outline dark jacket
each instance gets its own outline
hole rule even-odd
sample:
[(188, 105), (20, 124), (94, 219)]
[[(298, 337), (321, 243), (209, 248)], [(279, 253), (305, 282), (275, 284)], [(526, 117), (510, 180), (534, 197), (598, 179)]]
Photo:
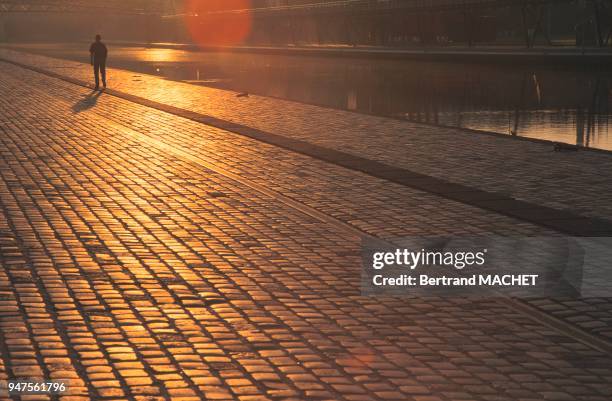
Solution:
[(95, 63), (103, 63), (105, 62), (107, 57), (108, 51), (105, 45), (101, 42), (94, 42), (90, 47), (90, 53)]

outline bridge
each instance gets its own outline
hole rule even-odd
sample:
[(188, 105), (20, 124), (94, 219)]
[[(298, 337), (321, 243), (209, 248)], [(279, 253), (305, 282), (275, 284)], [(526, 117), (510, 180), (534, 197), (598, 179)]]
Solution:
[(292, 4), (288, 1), (282, 5), (273, 5), (265, 6), (265, 2), (253, 2), (254, 5), (260, 4), (262, 6), (243, 9), (232, 9), (215, 11), (210, 13), (239, 13), (246, 12), (254, 14), (281, 14), (317, 13), (358, 12), (374, 13), (399, 11), (406, 12), (427, 12), (457, 10), (469, 10), (517, 6), (535, 6), (549, 4), (560, 4), (574, 2), (576, 0), (333, 0), (329, 1), (316, 1)]
[[(218, 25), (220, 19), (242, 18), (246, 15), (254, 21), (247, 43), (254, 45), (342, 44), (347, 45), (394, 46), (461, 44), (471, 46), (480, 42), (496, 42), (501, 34), (515, 35), (527, 47), (533, 47), (539, 40), (552, 45), (551, 28), (559, 18), (557, 10), (563, 9), (572, 21), (563, 21), (565, 36), (575, 36), (576, 45), (608, 46), (612, 38), (612, 3), (607, 0), (349, 0), (252, 0), (248, 8), (235, 6), (247, 2), (167, 0), (110, 0), (99, 2), (84, 0), (0, 0), (0, 40), (3, 36), (3, 21), (11, 13), (74, 13), (146, 16), (149, 21), (148, 25), (163, 30), (168, 21), (177, 21), (168, 25), (178, 32), (184, 21), (206, 25)], [(184, 35), (183, 40), (190, 41), (190, 36)]]
[(7, 21), (11, 16), (22, 15), (90, 15), (102, 15), (108, 18), (114, 16), (122, 16), (144, 18), (148, 21), (146, 26), (154, 26), (160, 22), (161, 15), (177, 13), (174, 8), (174, 1), (162, 0), (107, 0), (103, 1), (81, 0), (0, 0), (0, 41), (7, 40)]
[[(396, 46), (416, 44), (442, 44), (446, 41), (465, 43), (470, 46), (477, 42), (493, 40), (500, 29), (519, 32), (526, 47), (533, 47), (539, 38), (552, 45), (550, 28), (557, 18), (554, 11), (562, 9), (572, 18), (565, 30), (576, 37), (577, 44), (607, 45), (610, 41), (612, 32), (612, 3), (606, 0), (381, 0), (279, 1), (253, 0), (250, 8), (217, 7), (212, 10), (201, 5), (189, 6), (181, 16), (206, 22), (221, 18), (229, 19), (247, 14), (255, 21), (252, 39), (255, 43), (277, 44), (302, 42), (333, 43), (352, 45)], [(494, 17), (501, 12), (506, 14), (500, 18)]]
[(94, 12), (98, 13), (111, 14), (148, 15), (161, 15), (164, 10), (164, 5), (165, 1), (161, 0), (106, 0), (103, 2), (99, 2), (87, 0), (0, 0), (0, 13), (89, 13)]
[(462, 42), (470, 46), (479, 41), (487, 41), (495, 37), (500, 30), (519, 32), (526, 47), (533, 47), (538, 38), (552, 45), (550, 30), (560, 17), (554, 11), (564, 9), (571, 19), (566, 30), (572, 34), (576, 33), (578, 45), (591, 41), (592, 45), (604, 46), (609, 43), (612, 30), (612, 4), (606, 0), (586, 0), (581, 2), (573, 0), (343, 0), (256, 7), (246, 10), (229, 10), (210, 13), (208, 17), (212, 18), (214, 14), (249, 13), (257, 19), (265, 21), (259, 25), (274, 32), (269, 37), (287, 35), (289, 30), (292, 36), (305, 19), (314, 18), (317, 22), (316, 41), (339, 41), (346, 44), (363, 44), (388, 46), (414, 44), (442, 44), (446, 41)]

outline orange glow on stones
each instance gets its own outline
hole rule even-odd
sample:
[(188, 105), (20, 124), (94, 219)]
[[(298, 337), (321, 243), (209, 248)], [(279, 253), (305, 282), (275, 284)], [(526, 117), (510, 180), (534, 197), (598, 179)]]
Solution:
[(250, 33), (252, 24), (252, 17), (247, 10), (252, 6), (250, 0), (187, 0), (185, 4), (185, 10), (187, 15), (185, 23), (192, 38), (195, 43), (202, 46), (227, 46), (236, 45), (242, 43)]

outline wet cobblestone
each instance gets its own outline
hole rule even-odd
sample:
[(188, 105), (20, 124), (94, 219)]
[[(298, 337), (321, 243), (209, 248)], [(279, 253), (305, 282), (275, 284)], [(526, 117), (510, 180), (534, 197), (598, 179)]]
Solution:
[[(215, 166), (248, 178), (252, 182), (269, 187), (271, 180), (282, 193), (351, 224), (367, 233), (383, 238), (392, 238), (404, 235), (474, 234), (479, 235), (489, 233), (508, 235), (556, 235), (549, 230), (450, 201), (418, 191), (353, 172), (306, 157), (220, 130), (112, 97), (107, 96), (96, 100), (95, 113), (120, 124), (118, 130), (128, 127), (153, 137), (162, 139), (171, 145), (186, 149), (199, 157), (211, 160)], [(589, 299), (584, 301), (539, 299), (531, 305), (594, 334), (607, 338), (612, 338), (611, 324), (612, 312), (608, 299)], [(59, 95), (71, 104), (73, 111), (77, 105), (80, 113), (88, 111), (79, 109), (88, 98), (87, 92), (76, 88), (70, 84), (7, 66), (7, 72), (12, 72), (22, 79), (53, 89), (56, 97), (49, 100), (55, 102)], [(144, 119), (155, 123), (155, 127), (143, 123)], [(320, 175), (321, 170), (329, 171), (328, 175)], [(40, 89), (30, 88), (45, 95)], [(236, 148), (242, 149), (238, 154)]]
[[(436, 177), (489, 191), (502, 193), (534, 203), (596, 217), (612, 219), (612, 185), (604, 173), (612, 168), (612, 158), (609, 153), (593, 152), (553, 152), (552, 145), (523, 141), (500, 135), (478, 135), (458, 129), (438, 127), (330, 109), (266, 97), (254, 96), (237, 98), (234, 92), (205, 87), (169, 81), (155, 76), (114, 69), (109, 77), (112, 88), (159, 102), (198, 112), (272, 133), (305, 140), (312, 143), (362, 156)], [(89, 65), (4, 49), (0, 49), (0, 56), (33, 65), (89, 82), (92, 78)]]
[[(294, 208), (273, 195), (278, 192), (379, 237), (435, 233), (551, 233), (538, 227), (376, 179), (102, 94), (91, 108), (81, 108), (88, 90), (0, 63), (0, 201), (3, 217), (0, 221), (0, 302), (5, 302), (0, 320), (2, 375), (56, 377), (71, 380), (69, 399), (186, 399), (473, 400), (553, 399), (608, 400), (612, 367), (607, 356), (530, 319), (501, 303), (455, 299), (368, 298), (359, 296), (359, 237)], [(146, 139), (152, 137), (204, 160), (199, 164)], [(273, 189), (272, 194), (253, 189), (247, 182)], [(244, 181), (232, 179), (225, 172), (237, 173)]]

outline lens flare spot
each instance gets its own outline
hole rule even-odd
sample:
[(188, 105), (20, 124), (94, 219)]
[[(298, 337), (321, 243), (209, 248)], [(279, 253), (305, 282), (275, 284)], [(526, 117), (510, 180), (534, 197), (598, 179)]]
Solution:
[(186, 15), (186, 19), (185, 23), (192, 38), (195, 43), (202, 46), (228, 46), (240, 44), (247, 38), (251, 30), (252, 22), (252, 16), (248, 10), (251, 6), (250, 0), (209, 0), (205, 1), (197, 0), (187, 0), (185, 4)]

